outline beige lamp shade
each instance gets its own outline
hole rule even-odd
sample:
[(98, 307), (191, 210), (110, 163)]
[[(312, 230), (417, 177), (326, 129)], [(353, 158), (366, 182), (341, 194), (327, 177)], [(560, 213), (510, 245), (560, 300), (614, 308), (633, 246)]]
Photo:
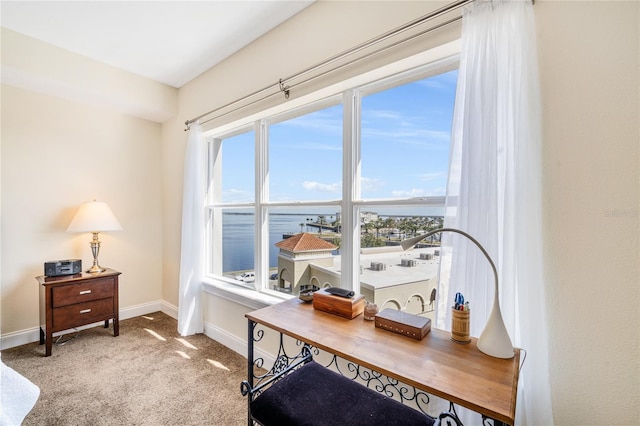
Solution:
[(114, 231), (123, 229), (120, 224), (107, 204), (103, 202), (92, 201), (81, 205), (75, 216), (68, 227), (67, 232), (91, 232)]

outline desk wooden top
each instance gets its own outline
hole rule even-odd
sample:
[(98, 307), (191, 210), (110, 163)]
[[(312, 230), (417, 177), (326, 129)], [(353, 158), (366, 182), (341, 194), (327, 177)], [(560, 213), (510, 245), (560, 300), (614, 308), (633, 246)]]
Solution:
[(246, 317), (250, 320), (312, 345), (350, 361), (397, 379), (406, 384), (508, 424), (514, 424), (517, 387), (519, 375), (520, 350), (516, 349), (513, 359), (498, 359), (482, 353), (476, 347), (476, 339), (467, 345), (458, 344), (450, 340), (448, 332), (434, 329), (420, 341), (375, 327), (374, 321), (364, 321), (362, 315), (350, 320), (314, 309), (310, 303), (305, 303), (296, 298), (248, 313)]

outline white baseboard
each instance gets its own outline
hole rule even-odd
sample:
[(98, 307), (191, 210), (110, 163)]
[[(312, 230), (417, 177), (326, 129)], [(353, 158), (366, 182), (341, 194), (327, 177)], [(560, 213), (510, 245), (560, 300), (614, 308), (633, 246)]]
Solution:
[(178, 318), (178, 307), (168, 303), (164, 301), (161, 301), (161, 306), (160, 311), (161, 311), (166, 314), (177, 320)]
[(13, 347), (19, 346), (37, 341), (41, 338), (39, 332), (40, 328), (36, 327), (32, 328), (15, 332), (3, 334), (0, 338), (0, 350), (9, 349)]
[[(209, 322), (204, 322), (204, 331), (205, 335), (231, 349), (246, 358), (247, 357), (248, 349), (247, 342)], [(254, 348), (254, 359), (261, 358), (264, 360), (264, 365), (273, 365), (275, 362), (275, 357), (259, 348)]]
[[(125, 308), (120, 310), (119, 319), (123, 320), (160, 311), (177, 319), (177, 307), (162, 301), (156, 301)], [(40, 327), (34, 327), (23, 330), (4, 334), (0, 336), (0, 350), (8, 349), (30, 343), (39, 341), (40, 337)], [(103, 325), (103, 321), (98, 322), (79, 327), (76, 329), (81, 330)], [(66, 332), (53, 333), (55, 337)]]
[[(128, 307), (120, 310), (119, 319), (123, 320), (160, 311), (176, 319), (178, 318), (178, 307), (161, 300), (153, 302)], [(210, 338), (219, 342), (246, 358), (247, 354), (247, 342), (207, 321), (204, 325), (205, 329), (205, 334)], [(39, 341), (40, 337), (40, 327), (33, 327), (33, 328), (5, 334), (0, 336), (0, 350), (3, 350)], [(255, 357), (264, 359), (266, 365), (272, 365), (275, 361), (274, 356), (255, 347)], [(76, 328), (80, 330), (103, 325), (102, 321)], [(66, 332), (53, 333), (55, 337)]]

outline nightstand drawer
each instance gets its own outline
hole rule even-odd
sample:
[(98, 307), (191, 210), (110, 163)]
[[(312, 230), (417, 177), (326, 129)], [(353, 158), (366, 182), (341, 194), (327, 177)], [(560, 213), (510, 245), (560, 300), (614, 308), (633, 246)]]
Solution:
[(61, 307), (53, 310), (53, 330), (63, 330), (99, 321), (107, 316), (114, 316), (113, 298), (107, 298), (99, 300)]
[(111, 277), (87, 282), (56, 287), (52, 289), (52, 305), (54, 308), (111, 297), (114, 295), (114, 281)]

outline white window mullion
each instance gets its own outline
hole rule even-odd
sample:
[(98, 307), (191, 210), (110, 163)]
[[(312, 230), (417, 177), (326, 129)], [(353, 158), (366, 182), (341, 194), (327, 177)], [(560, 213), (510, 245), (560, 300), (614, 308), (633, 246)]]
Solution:
[(359, 98), (354, 91), (350, 90), (344, 93), (343, 112), (343, 183), (341, 253), (342, 257), (341, 266), (341, 287), (352, 289), (355, 293), (360, 293), (359, 268), (359, 251), (360, 247), (359, 230), (359, 216), (357, 207), (354, 203), (360, 196), (359, 168), (360, 160), (360, 139), (359, 134), (360, 130), (359, 117)]
[[(222, 275), (223, 271), (223, 242), (222, 235), (223, 231), (222, 216), (222, 211), (216, 208), (212, 208), (207, 216), (208, 220), (208, 234), (212, 244), (208, 244), (209, 251), (206, 255), (209, 263), (208, 269), (211, 273)], [(209, 170), (207, 186), (208, 190), (207, 195), (209, 202), (215, 205), (221, 201), (222, 181), (222, 139), (214, 138), (209, 144), (209, 164), (213, 165)]]
[(256, 121), (255, 130), (255, 192), (255, 242), (255, 274), (256, 280), (254, 284), (257, 290), (262, 290), (268, 287), (268, 279), (267, 272), (269, 267), (268, 250), (269, 237), (268, 216), (268, 212), (265, 204), (269, 198), (269, 191), (268, 178), (269, 174), (268, 147), (268, 128), (266, 120)]

